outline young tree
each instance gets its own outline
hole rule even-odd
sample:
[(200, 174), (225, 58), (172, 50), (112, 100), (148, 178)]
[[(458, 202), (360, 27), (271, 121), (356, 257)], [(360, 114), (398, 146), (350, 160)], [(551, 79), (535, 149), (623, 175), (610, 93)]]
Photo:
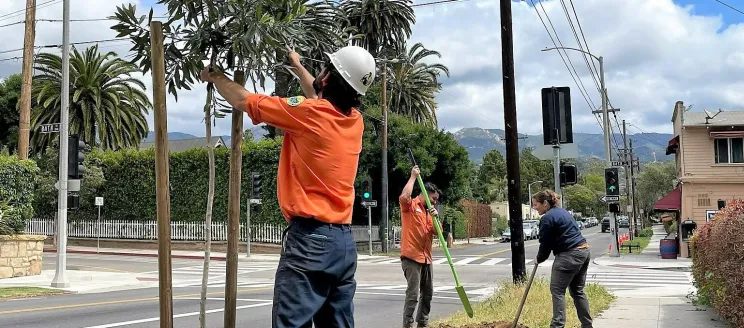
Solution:
[[(167, 39), (165, 43), (166, 78), (169, 92), (177, 98), (177, 90), (190, 90), (204, 66), (202, 62), (208, 58), (211, 65), (227, 73), (240, 70), (256, 92), (257, 84), (264, 89), (267, 78), (284, 63), (277, 54), (290, 44), (312, 48), (317, 41), (312, 33), (334, 26), (335, 8), (323, 2), (310, 3), (306, 0), (233, 0), (229, 1), (209, 0), (196, 2), (188, 0), (160, 0), (159, 4), (166, 4), (169, 20), (162, 26)], [(128, 36), (133, 42), (134, 60), (147, 72), (150, 68), (150, 44), (149, 29), (142, 24), (146, 19), (149, 26), (153, 13), (152, 9), (148, 18), (135, 16), (136, 7), (131, 5), (118, 7), (114, 18), (120, 22), (111, 28), (118, 32), (118, 37)], [(207, 212), (205, 219), (205, 256), (200, 309), (200, 327), (205, 327), (206, 287), (208, 276), (210, 245), (211, 202), (214, 196), (214, 154), (210, 147), (210, 183)], [(211, 125), (214, 119), (223, 117), (232, 111), (214, 93), (213, 86), (209, 85), (205, 110), (206, 133), (211, 137)], [(230, 157), (238, 157), (235, 161), (231, 160), (231, 182), (239, 178), (238, 172), (242, 155), (232, 153)], [(231, 188), (230, 201), (240, 203), (239, 187)], [(233, 114), (232, 131), (242, 126), (242, 116)], [(224, 321), (234, 323), (234, 318), (227, 318), (235, 310), (226, 308)], [(232, 143), (241, 143), (241, 135), (233, 136)], [(234, 273), (230, 266), (238, 264), (228, 262), (228, 276)], [(227, 221), (236, 223), (238, 218), (231, 214)], [(226, 292), (226, 302), (235, 297)], [(236, 242), (236, 236), (229, 236), (229, 242)], [(234, 286), (226, 286), (226, 290), (234, 290)]]

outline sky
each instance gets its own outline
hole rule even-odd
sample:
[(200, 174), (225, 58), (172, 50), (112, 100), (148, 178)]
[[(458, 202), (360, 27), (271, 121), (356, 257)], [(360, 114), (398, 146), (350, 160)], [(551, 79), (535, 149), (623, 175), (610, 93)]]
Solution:
[[(671, 115), (675, 101), (682, 101), (696, 112), (705, 109), (744, 110), (744, 31), (744, 15), (716, 0), (564, 0), (582, 46), (596, 56), (603, 56), (606, 87), (611, 105), (619, 110), (617, 118), (628, 121), (628, 133), (649, 132), (672, 133)], [(442, 78), (443, 90), (437, 95), (439, 128), (452, 131), (467, 127), (504, 128), (499, 0), (457, 0), (453, 2), (416, 7), (416, 22), (409, 45), (420, 42), (427, 48), (440, 52), (443, 57), (428, 59), (448, 66), (451, 75)], [(591, 72), (581, 53), (569, 51), (565, 54), (572, 61), (568, 70), (557, 51), (540, 51), (556, 44), (568, 47), (579, 47), (560, 0), (512, 1), (518, 128), (519, 133), (540, 134), (542, 129), (540, 92), (543, 87), (566, 86), (571, 88), (573, 128), (575, 132), (601, 133), (600, 120), (590, 112), (601, 107), (598, 72)], [(25, 0), (2, 0), (0, 4), (0, 79), (20, 71), (23, 43), (23, 24), (12, 24), (22, 21)], [(179, 99), (168, 96), (168, 130), (204, 136), (202, 108), (206, 92), (206, 85), (179, 93)], [(71, 0), (71, 19), (102, 19), (112, 15), (121, 3), (136, 5), (139, 13), (146, 14), (155, 5), (155, 15), (165, 15), (163, 7), (155, 4), (155, 0), (112, 1), (108, 0)], [(112, 20), (71, 22), (70, 42), (112, 39), (117, 35), (110, 28)], [(62, 43), (62, 23), (38, 21), (35, 46), (57, 45)], [(37, 0), (37, 19), (62, 20), (62, 0)], [(129, 56), (129, 41), (100, 42), (100, 51), (113, 51), (122, 56)], [(217, 122), (213, 134), (229, 136), (230, 116)], [(728, 5), (744, 11), (744, 0), (724, 0)], [(151, 96), (151, 75), (137, 76), (144, 81)], [(59, 48), (47, 47), (37, 51), (61, 53)], [(272, 92), (273, 84), (268, 82), (266, 92)], [(433, 0), (415, 0), (416, 5)], [(153, 130), (152, 113), (147, 118)], [(245, 120), (246, 128), (250, 128), (250, 120)], [(89, 44), (76, 46), (81, 49)]]

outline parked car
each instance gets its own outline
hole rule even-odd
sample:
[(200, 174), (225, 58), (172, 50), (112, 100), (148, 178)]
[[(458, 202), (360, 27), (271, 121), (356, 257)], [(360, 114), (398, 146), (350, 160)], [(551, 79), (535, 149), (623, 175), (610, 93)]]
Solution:
[[(538, 226), (539, 221), (535, 220), (529, 220), (523, 222), (523, 235), (525, 240), (537, 239), (539, 236), (539, 224)], [(502, 241), (506, 242), (511, 240), (511, 230), (507, 228), (502, 234)]]
[(610, 230), (610, 218), (608, 217), (604, 217), (601, 224), (601, 231), (602, 233), (607, 232)]
[(622, 218), (621, 216), (618, 222), (619, 222), (619, 227), (622, 228), (629, 228), (629, 220), (627, 216), (623, 216)]

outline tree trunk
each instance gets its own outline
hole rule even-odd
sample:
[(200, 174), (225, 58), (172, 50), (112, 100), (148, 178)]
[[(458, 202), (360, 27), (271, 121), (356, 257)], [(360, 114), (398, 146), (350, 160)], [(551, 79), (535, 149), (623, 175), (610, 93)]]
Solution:
[(206, 298), (209, 273), (211, 250), (211, 228), (215, 183), (215, 159), (214, 146), (211, 141), (212, 136), (211, 125), (212, 101), (214, 90), (210, 84), (207, 96), (206, 103), (204, 107), (205, 115), (205, 123), (209, 165), (209, 177), (207, 205), (204, 228), (205, 242), (205, 249), (203, 267), (202, 283), (201, 288), (200, 311), (199, 316), (200, 328), (206, 328)]

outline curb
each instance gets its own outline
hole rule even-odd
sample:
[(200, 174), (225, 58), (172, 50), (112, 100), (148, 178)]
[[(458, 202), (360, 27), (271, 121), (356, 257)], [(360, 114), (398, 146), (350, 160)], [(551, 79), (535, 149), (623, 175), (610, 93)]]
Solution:
[[(99, 252), (97, 251), (75, 250), (67, 250), (67, 253), (81, 254), (104, 255), (124, 256), (147, 257), (158, 257), (158, 254), (140, 253), (131, 253), (119, 252), (103, 251)], [(171, 255), (171, 258), (184, 259), (193, 259), (197, 260), (200, 259), (204, 260), (204, 256), (192, 255)], [(221, 261), (226, 261), (226, 256), (210, 256), (210, 260)], [(56, 253), (57, 250), (53, 248), (45, 248), (43, 252), (48, 253)]]

